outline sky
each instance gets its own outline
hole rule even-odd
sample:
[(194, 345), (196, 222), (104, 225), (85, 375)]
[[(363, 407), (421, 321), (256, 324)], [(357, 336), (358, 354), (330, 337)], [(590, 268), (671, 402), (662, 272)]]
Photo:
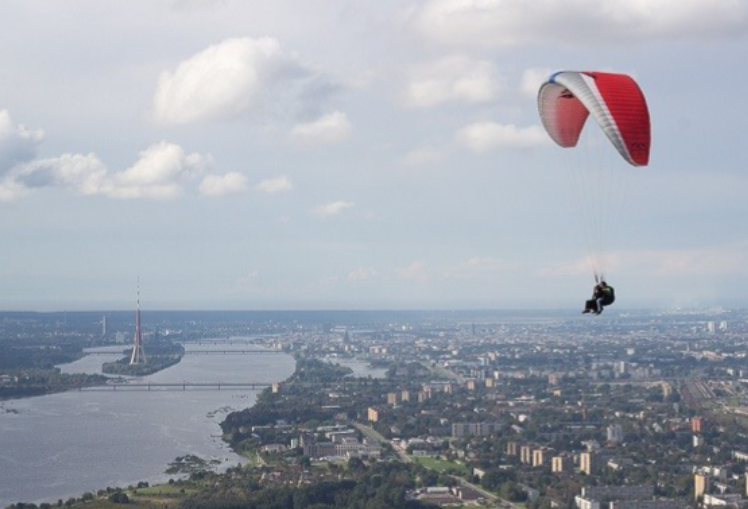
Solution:
[(580, 309), (593, 284), (585, 220), (578, 207), (603, 193), (593, 190), (586, 197), (568, 177), (570, 150), (557, 147), (544, 132), (537, 111), (537, 89), (554, 70), (617, 72), (633, 76), (646, 96), (653, 130), (650, 165), (623, 168), (625, 197), (610, 225), (603, 255), (607, 279), (617, 290), (619, 308), (748, 307), (748, 177), (746, 173), (746, 68), (741, 59), (748, 54), (748, 0), (393, 0), (363, 1), (327, 0), (8, 0), (0, 3), (0, 309), (34, 311), (132, 309), (139, 285), (142, 309)]

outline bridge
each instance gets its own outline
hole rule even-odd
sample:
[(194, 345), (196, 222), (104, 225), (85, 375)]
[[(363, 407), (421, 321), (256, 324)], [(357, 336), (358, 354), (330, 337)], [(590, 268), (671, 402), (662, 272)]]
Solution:
[[(195, 349), (193, 350), (186, 350), (182, 353), (185, 355), (280, 355), (287, 354), (286, 352), (269, 350), (241, 349), (222, 349), (218, 350), (214, 349), (209, 350)], [(129, 351), (117, 352), (91, 351), (86, 351), (85, 355), (129, 355)]]
[(182, 339), (175, 341), (184, 345), (214, 345), (218, 344), (223, 345), (228, 344), (235, 345), (255, 345), (259, 344), (251, 339), (243, 338), (224, 338), (222, 339)]
[(225, 391), (262, 390), (277, 385), (281, 391), (295, 385), (300, 387), (339, 388), (344, 385), (355, 385), (362, 386), (375, 385), (385, 390), (398, 384), (396, 380), (343, 378), (338, 380), (326, 381), (285, 381), (280, 383), (251, 381), (233, 382), (214, 381), (210, 382), (192, 382), (188, 381), (170, 382), (124, 381), (124, 379), (111, 380), (105, 384), (99, 385), (59, 384), (50, 384), (28, 383), (8, 385), (8, 388), (42, 389), (46, 392), (61, 392), (65, 391), (94, 392), (108, 391), (114, 393), (122, 393), (139, 391), (156, 393), (167, 391)]
[(80, 391), (112, 391), (117, 392), (163, 390), (178, 390), (182, 391), (191, 390), (260, 390), (274, 385), (268, 382), (253, 382), (248, 382), (140, 382), (118, 383), (110, 383), (102, 385), (81, 387), (63, 386), (71, 390), (76, 389)]

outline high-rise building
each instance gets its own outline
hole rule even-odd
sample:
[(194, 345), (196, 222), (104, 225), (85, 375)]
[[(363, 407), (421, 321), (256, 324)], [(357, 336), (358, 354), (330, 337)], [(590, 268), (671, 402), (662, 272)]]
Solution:
[(568, 473), (572, 472), (573, 466), (573, 461), (571, 457), (567, 454), (563, 454), (558, 456), (554, 456), (552, 459), (552, 473)]
[(592, 475), (596, 468), (598, 462), (596, 460), (596, 454), (593, 452), (582, 452), (580, 455), (580, 471), (588, 475)]
[(691, 418), (691, 424), (692, 432), (695, 433), (701, 433), (703, 425), (702, 418), (698, 416)]
[(377, 422), (380, 417), (379, 413), (380, 415), (379, 409), (373, 407), (369, 407), (367, 410), (367, 420), (371, 422)]
[(664, 398), (668, 398), (672, 393), (672, 385), (666, 382), (665, 381), (662, 385), (663, 396)]
[(619, 424), (612, 424), (607, 427), (607, 440), (609, 443), (616, 444), (623, 442), (624, 436), (622, 428)]
[(545, 466), (548, 457), (547, 450), (542, 448), (534, 449), (532, 453), (532, 467), (540, 467)]
[(522, 445), (520, 448), (520, 459), (521, 463), (526, 464), (531, 464), (532, 460), (532, 448), (528, 445)]
[(709, 486), (709, 479), (705, 473), (696, 473), (694, 476), (694, 499), (698, 499), (704, 496)]

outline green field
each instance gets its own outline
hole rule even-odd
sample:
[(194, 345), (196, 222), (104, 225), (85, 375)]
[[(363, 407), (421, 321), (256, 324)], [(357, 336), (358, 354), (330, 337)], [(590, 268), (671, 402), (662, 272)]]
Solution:
[(188, 485), (176, 483), (172, 484), (162, 484), (156, 485), (146, 488), (137, 488), (137, 496), (154, 496), (177, 497), (183, 497), (189, 494), (196, 493), (200, 490), (193, 485)]
[(412, 459), (427, 468), (441, 472), (452, 470), (461, 475), (469, 473), (468, 469), (465, 465), (451, 461), (429, 457), (412, 457)]

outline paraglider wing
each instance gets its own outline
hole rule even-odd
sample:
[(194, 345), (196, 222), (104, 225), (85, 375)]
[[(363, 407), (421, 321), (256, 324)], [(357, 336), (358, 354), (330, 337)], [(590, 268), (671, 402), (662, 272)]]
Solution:
[(538, 97), (538, 104), (541, 120), (550, 137), (561, 147), (575, 147), (577, 143), (588, 116), (592, 116), (622, 157), (632, 166), (644, 166), (648, 165), (651, 140), (649, 114), (645, 98), (636, 82), (627, 75), (607, 73), (562, 71), (554, 74), (541, 86)]

